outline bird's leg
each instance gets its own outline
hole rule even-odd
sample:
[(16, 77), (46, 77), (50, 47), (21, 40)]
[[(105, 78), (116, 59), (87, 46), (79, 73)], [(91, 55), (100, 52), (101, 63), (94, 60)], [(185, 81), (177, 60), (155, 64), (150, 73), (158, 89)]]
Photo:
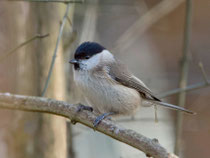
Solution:
[(105, 113), (103, 114), (98, 116), (95, 120), (93, 124), (94, 128), (104, 119), (108, 116), (115, 114), (114, 112), (107, 112), (109, 113)]
[(84, 106), (86, 105), (79, 104), (76, 111), (79, 112), (83, 110), (86, 110), (92, 112), (93, 110), (93, 108), (89, 106)]

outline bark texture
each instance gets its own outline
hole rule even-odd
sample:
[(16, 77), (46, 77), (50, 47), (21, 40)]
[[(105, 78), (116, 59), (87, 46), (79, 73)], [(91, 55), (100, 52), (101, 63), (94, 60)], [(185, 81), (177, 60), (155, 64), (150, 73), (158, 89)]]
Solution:
[[(91, 112), (85, 111), (77, 112), (77, 105), (70, 104), (60, 101), (38, 97), (30, 97), (18, 95), (14, 95), (7, 93), (6, 94), (0, 93), (0, 107), (5, 108), (22, 110), (29, 111), (35, 111), (49, 113), (58, 115), (66, 117), (70, 119), (73, 124), (78, 122), (82, 124), (107, 135), (117, 140), (125, 143), (131, 146), (144, 152), (148, 156), (156, 158), (169, 158), (174, 154), (169, 154), (166, 149), (159, 144), (157, 139), (151, 139), (144, 136), (132, 130), (121, 127), (113, 122), (109, 120), (105, 119), (95, 128), (93, 126), (93, 122), (98, 116)], [(57, 148), (56, 151), (60, 149)]]
[[(64, 12), (62, 10), (65, 5), (37, 3), (23, 3), (23, 7), (26, 12), (22, 18), (17, 18), (18, 20), (25, 19), (17, 22), (19, 26), (16, 27), (21, 28), (17, 36), (18, 40), (22, 39), (23, 40), (36, 34), (40, 34), (51, 33), (49, 38), (37, 40), (28, 45), (18, 53), (18, 65), (17, 86), (17, 93), (31, 95), (40, 96), (46, 80), (57, 38), (61, 20)], [(32, 114), (21, 112), (15, 112), (14, 119), (11, 123), (8, 139), (9, 145), (8, 149), (9, 157), (14, 158), (54, 158), (61, 157), (65, 158), (67, 153), (66, 138), (66, 122), (64, 118), (43, 114), (36, 113)], [(65, 100), (65, 81), (63, 64), (62, 47), (59, 47), (58, 54), (50, 83), (46, 95), (47, 97)]]

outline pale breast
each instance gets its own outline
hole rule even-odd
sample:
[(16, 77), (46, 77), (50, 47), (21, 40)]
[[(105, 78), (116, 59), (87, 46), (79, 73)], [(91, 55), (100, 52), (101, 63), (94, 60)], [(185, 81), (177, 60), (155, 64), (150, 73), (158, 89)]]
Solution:
[(138, 92), (135, 90), (112, 82), (112, 83), (107, 80), (107, 78), (98, 77), (97, 75), (91, 75), (78, 72), (75, 72), (74, 77), (74, 79), (76, 83), (81, 90), (87, 101), (94, 109), (96, 111), (100, 113), (113, 112), (120, 114), (133, 114), (134, 111), (140, 106), (141, 102), (141, 98)]

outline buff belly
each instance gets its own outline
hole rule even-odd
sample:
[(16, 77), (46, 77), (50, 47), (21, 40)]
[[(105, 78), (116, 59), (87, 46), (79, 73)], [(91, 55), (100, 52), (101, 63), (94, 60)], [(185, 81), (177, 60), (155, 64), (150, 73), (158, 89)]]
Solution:
[(121, 114), (128, 115), (133, 114), (136, 110), (141, 104), (141, 98), (138, 92), (132, 88), (128, 88), (122, 85), (120, 85), (116, 83), (111, 83), (104, 78), (90, 78), (86, 77), (91, 75), (81, 75), (75, 74), (75, 81), (78, 87), (82, 92), (88, 104), (93, 107), (93, 108), (96, 112), (101, 113), (113, 112), (117, 114)]

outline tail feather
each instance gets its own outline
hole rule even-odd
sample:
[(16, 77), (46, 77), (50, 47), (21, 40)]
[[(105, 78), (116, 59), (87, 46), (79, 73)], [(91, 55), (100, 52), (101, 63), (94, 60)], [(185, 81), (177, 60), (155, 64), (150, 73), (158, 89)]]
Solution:
[(163, 102), (155, 101), (153, 101), (154, 104), (162, 106), (173, 110), (176, 110), (184, 112), (195, 115), (196, 113), (190, 110), (186, 109), (183, 107), (182, 107), (175, 105)]

